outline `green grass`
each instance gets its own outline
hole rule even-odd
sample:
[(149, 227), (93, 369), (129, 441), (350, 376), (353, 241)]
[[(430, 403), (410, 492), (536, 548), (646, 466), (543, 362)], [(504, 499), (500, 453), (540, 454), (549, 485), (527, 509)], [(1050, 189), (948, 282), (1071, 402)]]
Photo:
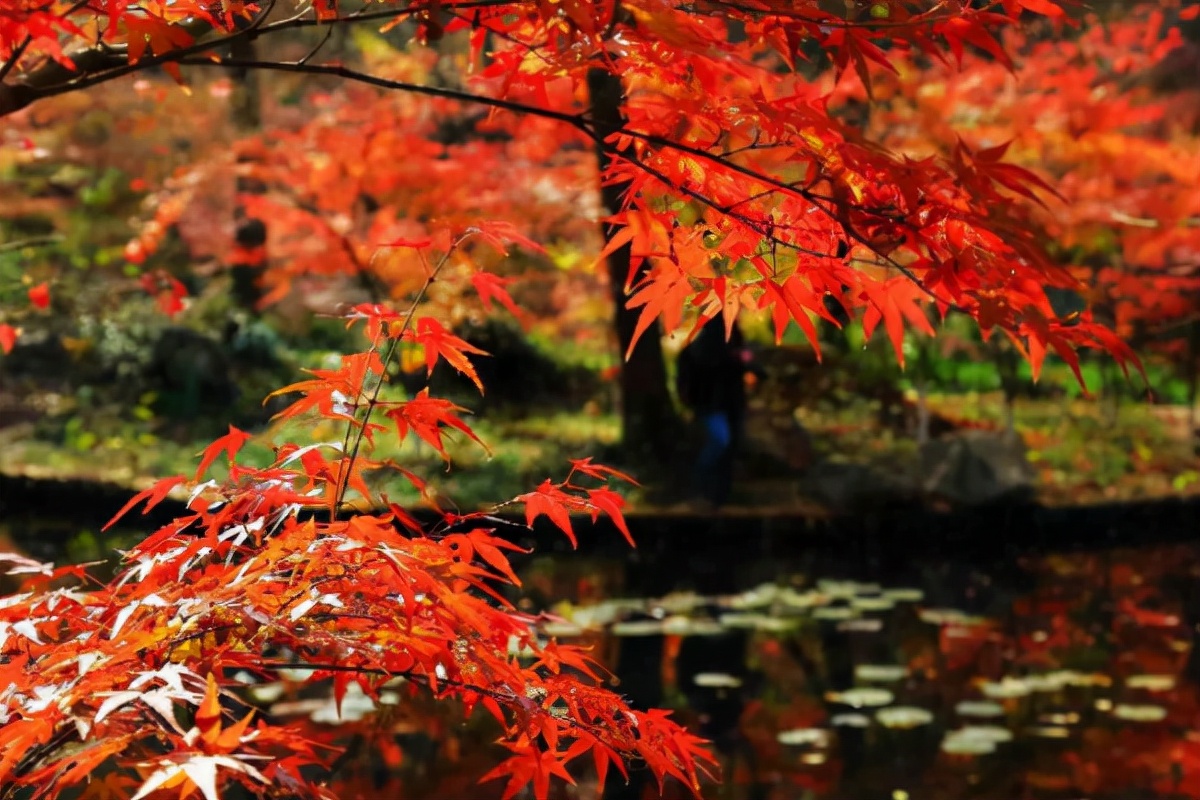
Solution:
[[(1015, 425), (1025, 440), (1039, 479), (1038, 494), (1044, 502), (1059, 504), (1141, 499), (1200, 493), (1200, 465), (1187, 432), (1184, 408), (1066, 397), (1017, 401)], [(619, 421), (613, 414), (563, 411), (523, 417), (496, 413), (481, 417), (463, 415), (489, 450), (452, 431), (445, 435), (449, 466), (435, 450), (412, 434), (400, 444), (392, 426), (378, 435), (373, 459), (394, 463), (426, 479), (446, 506), (469, 509), (491, 506), (567, 473), (569, 459), (610, 452), (619, 435)], [(145, 403), (133, 409), (115, 409), (70, 398), (43, 397), (44, 417), (0, 429), (0, 449), (5, 453), (5, 469), (38, 477), (79, 478), (140, 487), (163, 475), (192, 474), (209, 439), (153, 417)], [(840, 392), (796, 411), (796, 417), (813, 437), (816, 454), (824, 461), (863, 463), (894, 474), (915, 474), (919, 457), (915, 443), (907, 433), (879, 425), (877, 403)], [(341, 443), (345, 432), (340, 423), (305, 420), (273, 424), (255, 436), (238, 457), (244, 464), (267, 465), (273, 457), (273, 446), (290, 441), (302, 446), (319, 442)], [(932, 410), (953, 420), (1003, 426), (1005, 408), (997, 392), (930, 396)], [(369, 474), (369, 482), (395, 502), (414, 503), (418, 492), (397, 471), (379, 470)], [(785, 474), (761, 472), (744, 477), (750, 494), (758, 496), (791, 479)], [(794, 504), (798, 498), (781, 494), (770, 506)], [(220, 480), (225, 473), (224, 459), (218, 459), (211, 474)], [(641, 493), (630, 498), (648, 511)], [(386, 398), (400, 399), (399, 390), (389, 388)]]
[[(1065, 397), (1056, 399), (1018, 399), (1014, 410), (1015, 426), (1027, 445), (1029, 458), (1038, 473), (1037, 495), (1043, 502), (1059, 505), (1124, 500), (1137, 500), (1200, 493), (1200, 462), (1186, 428), (1186, 407)], [(914, 470), (919, 462), (912, 438), (874, 423), (878, 405), (861, 399), (841, 398), (801, 412), (797, 417), (815, 437), (817, 451), (830, 460), (857, 462), (895, 470)], [(1005, 422), (1004, 402), (998, 392), (930, 396), (930, 410), (956, 421), (981, 422), (999, 429)]]

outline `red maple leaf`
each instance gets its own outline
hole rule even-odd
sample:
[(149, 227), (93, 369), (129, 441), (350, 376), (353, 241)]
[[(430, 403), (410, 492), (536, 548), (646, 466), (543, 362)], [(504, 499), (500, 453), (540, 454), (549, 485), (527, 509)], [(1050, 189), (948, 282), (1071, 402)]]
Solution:
[(427, 369), (427, 376), (431, 374), (438, 360), (443, 359), (471, 380), (483, 395), (484, 387), (474, 367), (466, 354), (488, 355), (487, 352), (474, 346), (446, 330), (435, 318), (423, 317), (418, 320), (415, 331), (406, 331), (403, 338), (420, 344), (424, 350), (424, 358)]
[(51, 298), (47, 282), (43, 282), (28, 289), (28, 297), (31, 303), (39, 309), (45, 309), (49, 307)]

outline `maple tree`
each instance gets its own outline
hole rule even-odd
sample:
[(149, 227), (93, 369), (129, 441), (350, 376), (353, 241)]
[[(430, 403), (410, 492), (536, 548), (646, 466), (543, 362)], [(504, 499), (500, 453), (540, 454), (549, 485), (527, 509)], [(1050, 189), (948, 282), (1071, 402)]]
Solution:
[[(807, 42), (869, 85), (872, 70), (912, 56), (962, 59), (966, 45), (1006, 59), (995, 30), (1027, 12), (1062, 17), (1050, 0), (825, 2), (449, 1), (286, 7), (280, 3), (101, 4), (2, 0), (0, 7), (0, 116), (14, 115), (39, 101), (159, 67), (186, 87), (190, 74), (213, 70), (277, 72), (480, 107), (535, 162), (565, 148), (594, 149), (600, 177), (604, 247), (624, 367), (626, 435), (658, 436), (666, 395), (658, 332), (749, 309), (770, 314), (778, 338), (794, 323), (817, 345), (813, 317), (831, 319), (829, 297), (861, 316), (868, 336), (882, 326), (902, 362), (905, 328), (934, 331), (927, 311), (967, 313), (986, 331), (1002, 330), (1037, 370), (1050, 351), (1077, 368), (1076, 347), (1101, 348), (1123, 364), (1137, 357), (1087, 310), (1062, 320), (1049, 302), (1047, 287), (1078, 288), (1078, 278), (1043, 251), (1026, 204), (1015, 201), (1048, 189), (1031, 171), (1003, 161), (1004, 148), (959, 146), (947, 157), (900, 156), (829, 116), (824, 89), (795, 71)], [(306, 221), (342, 247), (340, 264), (288, 253), (293, 277), (322, 269), (374, 272), (377, 251), (397, 254), (373, 277), (394, 277), (385, 295), (345, 312), (351, 323), (363, 323), (371, 347), (278, 392), (301, 395), (282, 416), (309, 414), (345, 424), (345, 439), (305, 447), (283, 442), (268, 467), (248, 467), (234, 459), (247, 436), (233, 427), (204, 453), (196, 476), (167, 478), (135, 497), (122, 513), (187, 488), (190, 512), (134, 546), (114, 580), (90, 586), (83, 566), (57, 568), (12, 555), (13, 572), (30, 575), (25, 592), (0, 600), (0, 785), (51, 795), (109, 766), (104, 790), (138, 799), (167, 788), (214, 798), (230, 783), (264, 794), (338, 797), (338, 761), (329, 732), (264, 720), (238, 688), (300, 671), (302, 684), (328, 680), (339, 704), (353, 685), (376, 700), (389, 682), (490, 711), (511, 754), (488, 777), (506, 779), (506, 797), (529, 785), (543, 798), (552, 778), (572, 780), (568, 765), (588, 755), (599, 780), (634, 759), (696, 791), (714, 763), (701, 741), (660, 711), (633, 710), (602, 684), (600, 669), (584, 651), (539, 635), (542, 619), (516, 611), (501, 588), (517, 583), (495, 515), (438, 510), (440, 523), (427, 527), (371, 486), (368, 474), (385, 471), (424, 489), (420, 475), (369, 456), (376, 435), (416, 436), (443, 454), (448, 431), (472, 437), (460, 408), (427, 392), (401, 398), (384, 389), (399, 352), (413, 347), (428, 370), (443, 360), (476, 382), (471, 346), (447, 329), (425, 302), (434, 280), (457, 270), (482, 300), (515, 307), (483, 251), (538, 248), (534, 235), (467, 189), (457, 203), (434, 194), (411, 216), (412, 197), (371, 170), (390, 151), (421, 144), (366, 114), (359, 124), (376, 127), (363, 154), (321, 171), (321, 151), (347, 148), (342, 123), (301, 126), (316, 181), (298, 190)], [(421, 46), (465, 36), (472, 76), (459, 87), (322, 58), (321, 47), (336, 28), (410, 28)], [(627, 536), (621, 496), (607, 484), (628, 477), (586, 460), (509, 503), (524, 506), (529, 524), (543, 514), (572, 538), (572, 514), (608, 515)], [(325, 215), (363, 201), (363, 192), (391, 193), (388, 204), (351, 221)], [(166, 275), (146, 280), (170, 310), (182, 298)], [(299, 154), (287, 144), (245, 170), (263, 173)], [(371, 717), (358, 732), (390, 753), (387, 728)], [(294, 56), (290, 33), (316, 31), (315, 46)], [(201, 480), (222, 454), (230, 461), (226, 480)], [(251, 41), (257, 56), (230, 55), (232, 45)], [(135, 261), (156, 244), (151, 234), (129, 255)], [(49, 287), (38, 287), (29, 300), (47, 303)]]
[[(467, 226), (484, 218), (518, 236), (522, 259), (548, 260), (547, 247), (560, 239), (596, 239), (597, 230), (586, 209), (590, 199), (584, 188), (594, 181), (584, 152), (557, 153), (561, 137), (551, 135), (556, 124), (524, 125), (519, 139), (502, 129), (481, 133), (484, 140), (446, 143), (448, 120), (457, 124), (461, 104), (453, 101), (355, 90), (313, 101), (313, 115), (294, 127), (273, 126), (269, 133), (236, 142), (229, 153), (214, 153), (173, 177), (153, 195), (154, 213), (128, 248), (131, 258), (145, 262), (167, 230), (178, 230), (193, 252), (229, 259), (236, 245), (221, 253), (222, 240), (213, 229), (226, 226), (213, 197), (228, 201), (235, 171), (264, 188), (246, 200), (247, 214), (270, 220), (270, 267), (262, 275), (260, 307), (303, 296), (308, 286), (341, 278), (341, 291), (372, 301), (402, 301), (423, 281), (422, 269), (403, 245), (428, 239), (428, 230), (421, 218)], [(428, 298), (447, 325), (462, 322), (465, 307), (457, 302), (465, 292), (479, 297), (486, 312), (498, 306), (525, 323), (533, 314), (516, 303), (508, 290), (521, 274), (521, 260), (486, 247), (472, 247), (471, 257), (443, 272)], [(389, 59), (387, 69), (430, 71), (414, 57)], [(500, 169), (520, 172), (517, 182)], [(480, 164), (495, 165), (495, 170), (480, 170)]]
[[(1049, 350), (1072, 362), (1074, 346), (1099, 347), (1126, 362), (1133, 354), (1086, 313), (1066, 325), (1046, 301), (1044, 286), (1074, 288), (1078, 280), (1044, 254), (1013, 196), (1041, 189), (1027, 172), (988, 167), (1000, 151), (910, 161), (879, 147), (827, 117), (822, 90), (792, 71), (804, 44), (815, 43), (841, 69), (867, 76), (871, 64), (889, 65), (906, 53), (959, 57), (966, 45), (1003, 55), (994, 31), (1028, 11), (1061, 18), (1061, 8), (1045, 0), (1007, 0), (980, 4), (911, 2), (678, 4), (664, 1), (621, 3), (409, 3), (394, 7), (323, 5), (319, 13), (288, 15), (276, 5), (225, 4), (218, 10), (187, 3), (158, 11), (118, 7), (101, 12), (67, 5), (18, 11), (5, 20), (6, 59), (0, 113), (12, 113), (37, 100), (160, 65), (185, 82), (189, 71), (254, 69), (347, 81), (487, 107), (495, 118), (522, 126), (531, 117), (556, 123), (564, 141), (596, 145), (600, 149), (608, 217), (607, 239), (620, 348), (629, 357), (622, 376), (628, 406), (640, 392), (667, 399), (656, 336), (660, 320), (668, 331), (681, 326), (684, 301), (700, 307), (705, 317), (745, 307), (771, 311), (779, 335), (793, 320), (808, 332), (812, 315), (829, 316), (823, 301), (829, 293), (863, 315), (869, 332), (881, 324), (896, 345), (906, 325), (920, 324), (919, 305), (964, 311), (988, 329), (1006, 330), (1037, 367)], [(473, 73), (460, 89), (321, 59), (320, 47), (291, 61), (286, 33), (343, 26), (413, 26), (419, 42), (434, 43), (454, 34), (466, 36)], [(252, 39), (261, 54), (254, 62), (226, 56), (228, 44)], [(654, 436), (653, 425), (642, 423), (635, 432)], [(279, 41), (277, 58), (265, 49)]]
[[(35, 787), (37, 796), (53, 796), (108, 762), (113, 770), (106, 787), (137, 798), (174, 786), (212, 799), (231, 781), (263, 794), (275, 786), (293, 796), (335, 797), (335, 791), (302, 770), (310, 764), (332, 763), (330, 744), (295, 725), (268, 724), (235, 690), (240, 669), (258, 683), (289, 669), (307, 671), (305, 682), (330, 680), (339, 706), (351, 684), (378, 700), (383, 685), (397, 682), (489, 711), (501, 727), (511, 755), (484, 778), (504, 778), (508, 797), (529, 783), (542, 798), (552, 777), (573, 781), (565, 765), (587, 754), (602, 785), (610, 765), (625, 773), (625, 759), (642, 759), (660, 780), (672, 776), (698, 792), (700, 779), (715, 764), (698, 739), (661, 712), (634, 710), (601, 684), (601, 669), (583, 649), (537, 635), (541, 619), (517, 611), (499, 588), (520, 584), (507, 555), (518, 548), (494, 530), (502, 522), (491, 513), (443, 514), (443, 522), (429, 529), (367, 485), (365, 473), (390, 467), (422, 489), (422, 479), (405, 469), (369, 459), (370, 446), (389, 420), (398, 438), (417, 436), (440, 450), (444, 427), (472, 435), (451, 404), (427, 394), (394, 401), (381, 392), (399, 343), (410, 338), (430, 355), (464, 367), (469, 346), (429, 318), (366, 304), (350, 311), (350, 323), (365, 322), (372, 347), (279, 392), (300, 395), (280, 416), (316, 415), (347, 424), (346, 439), (309, 446), (282, 445), (266, 468), (244, 467), (234, 459), (250, 436), (232, 426), (204, 452), (195, 476), (166, 478), (131, 499), (117, 517), (144, 503), (147, 510), (184, 483), (190, 487), (189, 514), (159, 529), (125, 554), (125, 567), (107, 586), (61, 586), (62, 579), (86, 577), (86, 566), (57, 569), (20, 556), (4, 556), (12, 574), (30, 576), (22, 592), (0, 603), (0, 673), (6, 688), (0, 696), (0, 787)], [(544, 513), (573, 539), (570, 513), (610, 516), (627, 536), (621, 497), (606, 484), (629, 477), (585, 459), (574, 462), (568, 476), (510, 501), (525, 506), (530, 523)], [(337, 518), (350, 493), (384, 512)], [(226, 480), (201, 480), (222, 456), (230, 462)], [(371, 741), (387, 739), (387, 727), (368, 722), (361, 731)], [(457, 238), (439, 258), (452, 260)]]
[[(1020, 168), (1035, 170), (1053, 185), (1056, 199), (1025, 193), (1032, 223), (1058, 251), (1072, 255), (1082, 294), (1109, 319), (1117, 335), (1182, 355), (1187, 325), (1196, 315), (1200, 245), (1200, 202), (1189, 183), (1197, 169), (1196, 86), (1173, 79), (1196, 58), (1197, 47), (1166, 21), (1169, 4), (1120, 9), (1111, 20), (1090, 14), (1075, 38), (1051, 42), (1011, 29), (1003, 38), (1012, 62), (964, 52), (961, 70), (934, 63), (920, 67), (905, 65), (897, 72), (878, 67), (869, 74), (875, 98), (866, 133), (915, 157), (960, 153), (964, 141), (990, 146), (1007, 160), (985, 167), (1016, 179)], [(863, 97), (863, 83), (850, 79), (831, 89), (834, 104)], [(1172, 89), (1154, 91), (1168, 77), (1176, 82)]]

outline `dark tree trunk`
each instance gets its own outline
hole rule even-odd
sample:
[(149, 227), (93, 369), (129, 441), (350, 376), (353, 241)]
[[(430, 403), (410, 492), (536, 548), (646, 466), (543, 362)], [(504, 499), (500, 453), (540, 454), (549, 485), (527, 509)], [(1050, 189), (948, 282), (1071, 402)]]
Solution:
[[(265, 269), (267, 231), (266, 222), (250, 215), (244, 204), (246, 196), (265, 192), (265, 187), (258, 180), (239, 174), (236, 180), (236, 197), (234, 211), (236, 248), (229, 264), (232, 280), (232, 294), (237, 304), (255, 316), (258, 312), (258, 303), (261, 298), (260, 278)], [(261, 98), (260, 77), (256, 71), (243, 69), (233, 75), (234, 88), (230, 109), (234, 129), (239, 136), (251, 136), (261, 129)], [(233, 42), (231, 56), (234, 60), (253, 61), (257, 58), (255, 42), (242, 38)], [(238, 156), (239, 167), (250, 162), (250, 158)]]
[[(672, 455), (672, 443), (678, 440), (679, 422), (671, 401), (661, 340), (661, 327), (656, 320), (641, 337), (620, 371), (622, 447), (628, 454), (656, 461), (667, 461)], [(624, 92), (620, 77), (602, 69), (592, 69), (588, 76), (591, 112), (599, 134), (605, 138), (623, 126), (622, 104)], [(628, 308), (624, 289), (631, 267), (631, 247), (627, 244), (608, 256), (608, 270), (614, 307), (614, 321), (621, 354), (626, 354), (632, 341), (640, 310)], [(623, 197), (629, 187), (626, 183), (608, 183), (600, 188), (603, 205), (610, 215), (621, 211)], [(597, 155), (601, 173), (606, 172), (612, 160), (611, 152), (604, 144), (597, 144)], [(616, 232), (616, 226), (605, 222), (604, 229), (605, 240), (609, 241)], [(642, 267), (634, 278), (635, 283), (643, 275)]]

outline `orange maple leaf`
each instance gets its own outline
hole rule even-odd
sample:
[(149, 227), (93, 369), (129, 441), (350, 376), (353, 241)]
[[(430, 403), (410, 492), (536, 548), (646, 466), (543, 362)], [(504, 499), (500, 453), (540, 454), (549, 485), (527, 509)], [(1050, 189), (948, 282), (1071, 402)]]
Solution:
[(130, 65), (136, 63), (145, 55), (148, 48), (153, 55), (161, 55), (175, 49), (187, 47), (194, 43), (193, 37), (184, 29), (158, 17), (137, 17), (128, 15), (123, 18), (128, 35), (127, 51)]
[(593, 522), (597, 519), (600, 513), (606, 514), (611, 520), (631, 546), (637, 547), (623, 516), (625, 500), (621, 495), (609, 489), (593, 489), (588, 491), (589, 504), (593, 507), (592, 514)]
[(445, 399), (430, 397), (427, 386), (416, 397), (387, 410), (384, 414), (396, 424), (399, 438), (403, 439), (410, 430), (436, 450), (445, 460), (450, 461), (442, 439), (442, 427), (446, 426), (462, 432), (482, 447), (490, 454), (490, 449), (456, 413), (467, 410)]
[(561, 488), (547, 479), (534, 491), (520, 495), (514, 499), (526, 506), (526, 524), (531, 527), (538, 516), (546, 515), (566, 535), (573, 547), (577, 547), (578, 543), (572, 527), (568, 508), (578, 508), (581, 501), (562, 491)]
[(415, 342), (423, 347), (427, 376), (431, 374), (439, 358), (443, 359), (461, 373), (465, 375), (475, 384), (481, 395), (484, 393), (484, 387), (474, 367), (466, 354), (489, 355), (487, 352), (474, 346), (446, 330), (435, 318), (424, 317), (418, 320), (415, 331), (406, 331), (403, 339)]
[(579, 459), (570, 459), (572, 472), (576, 472), (600, 479), (605, 480), (611, 477), (636, 486), (640, 485), (633, 477), (614, 468), (592, 462), (592, 456)]
[(201, 460), (193, 480), (199, 481), (201, 477), (223, 451), (231, 463), (239, 450), (251, 438), (251, 434), (242, 431), (229, 424), (228, 433), (214, 441), (203, 451)]
[(127, 502), (101, 530), (106, 531), (111, 527), (132, 508), (140, 502), (147, 501), (142, 513), (144, 515), (164, 500), (172, 489), (184, 483), (186, 478), (180, 475), (162, 479), (156, 482), (150, 487), (138, 493)]
[(868, 284), (864, 290), (869, 302), (863, 318), (864, 335), (868, 341), (882, 319), (892, 344), (899, 364), (902, 369), (905, 365), (903, 346), (905, 320), (931, 337), (935, 332), (919, 302), (925, 297), (923, 289), (906, 277), (898, 276), (882, 284)]
[(493, 307), (493, 302), (497, 302), (512, 314), (525, 328), (526, 324), (526, 317), (523, 311), (518, 307), (505, 287), (513, 282), (513, 278), (504, 278), (485, 271), (479, 271), (471, 276), (471, 282), (481, 301), (485, 310), (490, 312)]

